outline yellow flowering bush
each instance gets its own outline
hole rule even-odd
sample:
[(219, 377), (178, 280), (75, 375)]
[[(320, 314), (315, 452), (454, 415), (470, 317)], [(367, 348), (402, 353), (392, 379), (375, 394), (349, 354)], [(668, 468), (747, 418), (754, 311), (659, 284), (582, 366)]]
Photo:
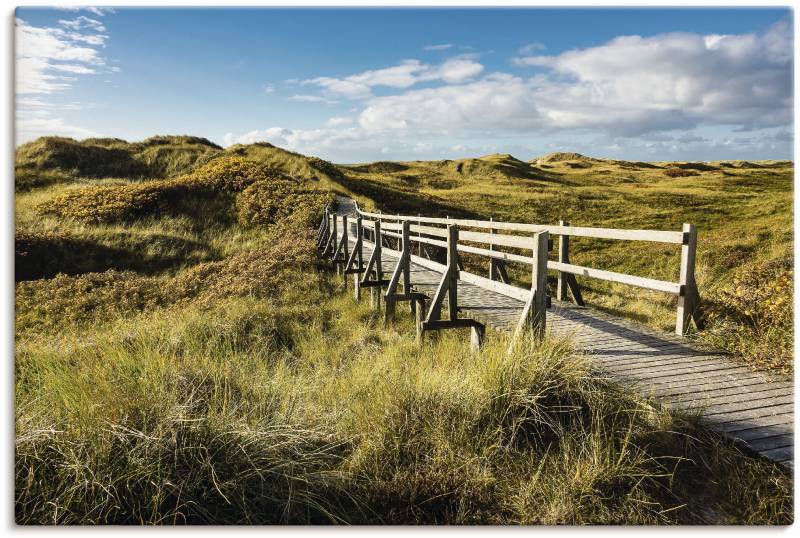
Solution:
[(307, 227), (317, 223), (320, 219), (325, 205), (333, 201), (333, 197), (330, 193), (305, 186), (299, 181), (292, 179), (273, 179), (255, 183), (246, 188), (237, 198), (236, 203), (238, 219), (241, 223), (252, 225), (268, 225), (283, 221), (290, 221), (301, 227)]

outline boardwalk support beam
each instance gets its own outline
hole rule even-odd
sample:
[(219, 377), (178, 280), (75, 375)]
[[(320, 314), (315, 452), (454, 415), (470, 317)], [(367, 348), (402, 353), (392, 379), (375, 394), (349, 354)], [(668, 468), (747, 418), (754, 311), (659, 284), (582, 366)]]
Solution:
[[(473, 329), (471, 340), (474, 349), (482, 345), (486, 327), (481, 323), (473, 319), (458, 317), (458, 289), (459, 267), (457, 250), (458, 242), (458, 225), (450, 224), (447, 229), (447, 262), (445, 271), (435, 293), (428, 311), (426, 320), (421, 323), (418, 332), (421, 341), (425, 331), (450, 329), (455, 328), (469, 328)], [(442, 321), (442, 310), (445, 299), (447, 299), (448, 319)]]
[[(341, 217), (342, 219), (342, 236), (332, 257), (332, 261), (336, 265), (337, 273), (345, 277), (344, 284), (346, 288), (346, 276), (343, 272), (344, 265), (348, 258), (348, 250), (349, 246), (347, 216), (345, 215)], [(335, 225), (333, 230), (336, 231), (336, 220), (334, 220)]]
[(335, 215), (329, 215), (329, 219), (331, 223), (329, 227), (330, 232), (324, 248), (322, 252), (323, 258), (329, 254), (333, 255), (336, 249), (337, 231), (337, 221)]
[(343, 274), (346, 280), (348, 274), (354, 274), (354, 298), (356, 302), (360, 301), (360, 279), (361, 281), (360, 273), (363, 272), (363, 235), (362, 218), (359, 214), (356, 219), (356, 239), (354, 247), (345, 265)]
[(371, 288), (371, 308), (379, 308), (380, 304), (380, 287), (388, 282), (383, 279), (382, 265), (381, 261), (382, 251), (381, 221), (375, 219), (373, 233), (374, 247), (364, 271), (364, 276), (360, 283), (360, 287), (367, 287)]
[[(388, 324), (392, 322), (394, 318), (396, 303), (401, 300), (410, 300), (412, 315), (415, 310), (416, 302), (412, 299), (410, 277), (411, 247), (410, 234), (410, 224), (408, 220), (402, 221), (401, 236), (401, 244), (402, 248), (400, 257), (387, 287), (384, 297), (385, 302), (384, 319), (384, 323)], [(403, 285), (403, 294), (398, 294), (397, 291), (401, 278)]]

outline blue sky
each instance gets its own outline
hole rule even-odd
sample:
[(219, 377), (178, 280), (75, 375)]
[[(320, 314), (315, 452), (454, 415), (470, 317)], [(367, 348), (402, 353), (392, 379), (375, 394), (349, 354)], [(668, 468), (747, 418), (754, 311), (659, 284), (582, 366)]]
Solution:
[(793, 137), (792, 64), (792, 12), (786, 9), (337, 9), (49, 9), (19, 8), (16, 13), (17, 144), (49, 133), (73, 137), (108, 136), (137, 140), (156, 134), (194, 134), (224, 145), (265, 140), (293, 150), (339, 162), (453, 158), (500, 152), (526, 159), (552, 151), (577, 151), (597, 156), (642, 160), (688, 160), (792, 158)]

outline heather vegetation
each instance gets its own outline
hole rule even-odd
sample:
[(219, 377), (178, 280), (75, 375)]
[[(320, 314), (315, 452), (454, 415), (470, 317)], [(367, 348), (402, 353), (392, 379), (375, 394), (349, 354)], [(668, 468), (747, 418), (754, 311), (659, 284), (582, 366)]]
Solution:
[[(313, 227), (335, 192), (353, 196), (365, 207), (539, 221), (581, 199), (596, 212), (603, 192), (625, 202), (630, 182), (621, 181), (585, 190), (591, 170), (608, 166), (595, 159), (585, 168), (564, 167), (554, 159), (536, 166), (498, 156), (479, 162), (456, 164), (395, 163), (344, 168), (261, 144), (221, 149), (194, 137), (154, 137), (138, 144), (101, 138), (74, 143), (139, 155), (151, 148), (162, 159), (171, 146), (204, 146), (191, 164), (150, 169), (144, 176), (124, 174), (109, 164), (89, 171), (50, 155), (37, 164), (21, 147), (18, 153), (16, 215), (15, 510), (18, 523), (61, 524), (100, 523), (157, 524), (192, 523), (789, 523), (792, 519), (792, 479), (779, 467), (756, 459), (700, 427), (694, 417), (678, 414), (615, 386), (565, 340), (526, 341), (509, 356), (502, 336), (489, 333), (486, 349), (474, 354), (460, 331), (438, 336), (417, 347), (412, 319), (405, 313), (388, 329), (366, 300), (357, 305), (313, 250)], [(664, 205), (670, 191), (695, 188), (721, 209), (736, 199), (739, 205), (722, 213), (732, 223), (737, 210), (747, 213), (753, 226), (758, 201), (765, 235), (747, 249), (735, 225), (703, 250), (701, 292), (707, 287), (718, 342), (754, 347), (747, 357), (765, 353), (751, 335), (775, 332), (771, 346), (783, 345), (789, 337), (774, 328), (791, 325), (791, 310), (781, 299), (791, 278), (791, 235), (776, 235), (781, 222), (791, 222), (790, 205), (780, 202), (786, 168), (732, 168), (730, 192), (719, 186), (655, 185), (666, 179), (657, 163), (640, 189)], [(602, 288), (587, 288), (587, 299), (663, 323), (670, 303), (629, 293), (624, 304), (612, 305)], [(574, 255), (657, 272), (672, 268), (665, 255), (625, 258), (622, 250), (586, 245)], [(655, 227), (683, 219), (685, 209), (677, 201), (666, 221), (657, 210), (637, 209)], [(627, 204), (606, 225), (625, 224)], [(53, 139), (41, 139), (29, 147), (45, 147)]]

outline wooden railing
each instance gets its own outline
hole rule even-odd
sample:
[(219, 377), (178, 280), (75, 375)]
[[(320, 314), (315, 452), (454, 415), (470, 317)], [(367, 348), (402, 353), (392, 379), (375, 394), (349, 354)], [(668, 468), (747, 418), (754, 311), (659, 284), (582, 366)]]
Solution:
[[(576, 304), (583, 306), (584, 302), (576, 276), (634, 286), (678, 296), (675, 333), (685, 335), (692, 318), (699, 328), (703, 324), (697, 287), (694, 274), (697, 234), (695, 226), (685, 223), (681, 231), (634, 230), (571, 226), (563, 220), (557, 226), (480, 220), (394, 215), (363, 211), (356, 206), (356, 215), (351, 218), (335, 215), (327, 209), (318, 231), (318, 246), (324, 255), (330, 255), (343, 275), (354, 274), (355, 297), (360, 298), (360, 288), (372, 288), (373, 304), (380, 301), (380, 289), (385, 287), (385, 315), (388, 322), (394, 316), (395, 302), (408, 300), (417, 316), (419, 331), (458, 327), (473, 327), (474, 340), (482, 339), (482, 329), (475, 320), (458, 318), (458, 281), (466, 282), (526, 302), (516, 331), (529, 327), (540, 333), (545, 330), (545, 310), (550, 301), (547, 295), (547, 270), (557, 271), (556, 299), (567, 302), (570, 295)], [(572, 264), (569, 258), (569, 237), (577, 237), (626, 241), (642, 241), (680, 245), (681, 263), (677, 282), (667, 281)], [(442, 279), (425, 317), (425, 296), (412, 290), (410, 276), (410, 261), (441, 273)], [(465, 253), (489, 258), (488, 278), (463, 270), (458, 253)], [(506, 263), (522, 264), (531, 268), (531, 288), (527, 290), (511, 285)], [(381, 255), (385, 249), (400, 258), (390, 279), (384, 279)], [(374, 249), (366, 265), (362, 258), (362, 241), (374, 243)], [(550, 236), (558, 236), (557, 260), (548, 260), (548, 252), (552, 247)], [(441, 320), (441, 308), (446, 297), (450, 319)], [(354, 233), (355, 247), (350, 253), (349, 239)], [(413, 244), (417, 244), (417, 255), (413, 251)], [(517, 252), (501, 251), (503, 247)], [(397, 291), (402, 282), (402, 293)]]

